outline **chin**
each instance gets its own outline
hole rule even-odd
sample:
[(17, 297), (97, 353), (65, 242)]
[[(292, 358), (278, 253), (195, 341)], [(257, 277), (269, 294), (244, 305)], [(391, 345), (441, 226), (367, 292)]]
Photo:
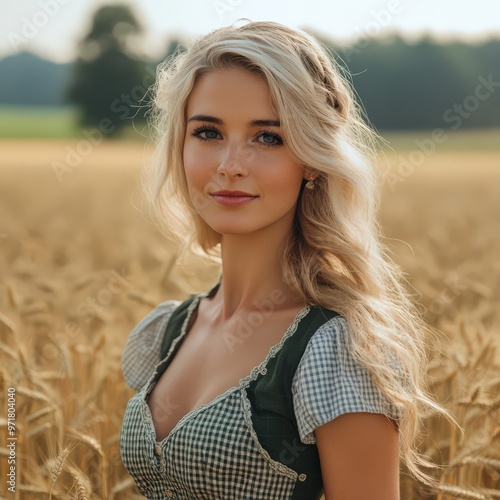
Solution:
[(228, 228), (230, 227), (226, 228), (214, 228), (215, 231), (222, 236), (227, 235), (243, 235), (247, 234), (252, 233), (256, 230), (252, 229), (245, 230), (245, 228), (239, 227), (234, 227)]

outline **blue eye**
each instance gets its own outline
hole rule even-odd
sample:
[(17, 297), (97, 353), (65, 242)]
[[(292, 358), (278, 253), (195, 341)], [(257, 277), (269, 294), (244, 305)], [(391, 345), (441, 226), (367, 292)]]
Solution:
[(272, 132), (266, 131), (265, 131), (261, 134), (260, 138), (265, 136), (270, 137), (272, 141), (277, 141), (275, 142), (268, 142), (264, 140), (264, 142), (263, 143), (269, 146), (278, 146), (283, 144), (283, 140), (282, 139), (279, 135)]
[[(194, 137), (196, 137), (200, 139), (200, 140), (207, 141), (214, 139), (216, 139), (216, 137), (218, 133), (216, 130), (211, 127), (207, 126), (202, 126), (197, 128), (190, 134)], [(208, 137), (204, 137), (200, 134), (207, 133), (215, 134), (215, 137), (210, 136)]]
[(217, 134), (215, 131), (211, 130), (208, 130), (200, 132), (203, 133), (203, 132), (207, 134), (207, 133), (210, 134), (215, 134), (211, 137), (210, 136), (210, 135), (207, 137), (206, 138), (216, 138)]
[[(209, 142), (217, 139), (219, 132), (214, 128), (207, 125), (203, 125), (193, 130), (190, 135), (196, 138), (205, 142)], [(259, 143), (269, 147), (275, 147), (283, 145), (283, 139), (279, 135), (271, 131), (263, 130), (258, 137), (258, 139), (265, 137), (263, 141), (258, 140)], [(204, 136), (201, 134), (205, 134)]]

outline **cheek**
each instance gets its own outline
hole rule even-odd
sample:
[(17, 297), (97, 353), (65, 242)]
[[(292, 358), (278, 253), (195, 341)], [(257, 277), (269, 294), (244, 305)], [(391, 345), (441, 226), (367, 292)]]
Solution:
[(195, 149), (191, 147), (185, 147), (183, 153), (183, 160), (184, 170), (186, 177), (187, 182), (190, 187), (197, 182), (203, 170), (203, 163), (199, 155), (197, 155)]
[(193, 161), (194, 159), (188, 150), (185, 148), (183, 152), (183, 166), (184, 174), (190, 199), (193, 206), (197, 207), (197, 197), (196, 193), (199, 189), (198, 185), (197, 174), (196, 162)]
[(195, 156), (193, 151), (190, 147), (186, 145), (183, 149), (183, 163), (186, 174), (188, 177), (188, 173), (192, 170), (193, 166), (194, 163), (195, 165)]
[(209, 175), (210, 168), (212, 167), (214, 160), (210, 152), (202, 149), (195, 144), (189, 143), (185, 145), (183, 152), (183, 162), (186, 175), (192, 178), (201, 177), (205, 175)]
[(286, 162), (278, 167), (273, 174), (267, 176), (266, 183), (268, 188), (274, 188), (272, 190), (276, 199), (283, 203), (287, 204), (291, 201), (295, 201), (298, 197), (302, 181), (302, 171), (300, 167), (297, 167)]
[(210, 172), (209, 163), (205, 155), (200, 155), (196, 152), (196, 148), (185, 148), (183, 152), (183, 158), (184, 172), (190, 199), (194, 208), (199, 212), (206, 208), (207, 203), (206, 192), (214, 186)]

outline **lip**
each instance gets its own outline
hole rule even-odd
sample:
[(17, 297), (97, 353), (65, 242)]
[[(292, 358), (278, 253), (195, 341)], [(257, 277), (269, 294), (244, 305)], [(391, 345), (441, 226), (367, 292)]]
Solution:
[(210, 194), (220, 196), (228, 196), (249, 197), (254, 197), (256, 196), (246, 192), (236, 190), (232, 191), (228, 190), (221, 190)]
[(258, 197), (253, 195), (239, 191), (219, 191), (215, 193), (211, 193), (212, 198), (220, 204), (228, 206), (238, 206), (247, 204), (256, 199)]

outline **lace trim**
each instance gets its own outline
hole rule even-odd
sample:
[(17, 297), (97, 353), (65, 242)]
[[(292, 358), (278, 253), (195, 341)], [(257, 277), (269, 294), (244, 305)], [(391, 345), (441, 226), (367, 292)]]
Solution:
[(173, 341), (166, 357), (157, 364), (152, 374), (143, 388), (141, 396), (143, 415), (150, 424), (151, 433), (148, 433), (148, 438), (151, 442), (152, 447), (154, 448), (156, 444), (162, 445), (164, 443), (172, 436), (181, 423), (190, 413), (181, 418), (174, 428), (172, 430), (164, 439), (159, 442), (156, 441), (156, 432), (151, 412), (148, 406), (146, 399), (147, 395), (158, 380), (155, 380), (160, 366), (168, 361), (178, 342), (186, 335), (187, 327), (190, 321), (193, 312), (198, 303), (201, 299), (209, 294), (209, 290), (196, 299), (192, 301), (187, 310), (187, 314), (182, 326), (180, 335)]
[[(148, 454), (148, 458), (150, 463), (152, 467), (157, 468), (157, 470), (163, 474), (166, 474), (166, 462), (161, 455), (159, 463), (155, 460), (155, 457), (154, 453), (156, 445), (156, 438), (154, 424), (152, 417), (146, 402), (143, 396), (141, 394), (140, 405), (140, 411), (144, 420), (145, 421), (149, 422), (149, 431), (146, 432), (146, 438), (149, 444), (149, 449), (152, 452)], [(141, 491), (142, 495), (145, 492)]]
[(187, 315), (182, 325), (180, 335), (174, 339), (164, 359), (160, 360), (155, 367), (154, 371), (150, 377), (145, 385), (147, 387), (145, 392), (149, 392), (155, 382), (154, 379), (158, 373), (158, 368), (168, 360), (173, 352), (175, 347), (186, 334), (187, 326), (191, 318), (193, 312), (199, 300), (207, 295), (208, 295), (209, 291), (200, 296), (200, 299), (194, 300), (188, 307), (187, 311)]
[[(259, 451), (268, 462), (273, 469), (282, 474), (294, 480), (298, 479), (298, 473), (285, 465), (272, 459), (268, 452), (264, 449), (259, 441), (251, 420), (251, 405), (247, 397), (246, 391), (242, 389), (241, 394), (244, 417), (252, 437)], [(240, 380), (240, 388), (243, 389), (247, 387), (251, 381), (255, 380), (259, 373), (264, 375), (268, 372), (266, 367), (269, 360), (277, 354), (284, 344), (286, 340), (294, 334), (302, 318), (308, 314), (312, 306), (305, 306), (297, 315), (278, 344), (272, 347), (266, 359), (246, 377)]]
[(257, 378), (259, 372), (263, 372), (262, 375), (266, 375), (267, 371), (266, 366), (270, 359), (276, 356), (283, 346), (286, 340), (294, 334), (301, 320), (307, 315), (311, 308), (312, 307), (308, 305), (299, 311), (283, 336), (280, 341), (271, 348), (265, 360), (259, 365), (253, 369), (249, 375), (240, 380), (239, 388), (246, 388), (251, 382)]
[(269, 464), (271, 468), (279, 473), (288, 477), (294, 480), (298, 479), (298, 473), (280, 462), (273, 460), (267, 451), (262, 446), (254, 429), (251, 418), (251, 405), (246, 395), (246, 391), (242, 389), (241, 394), (242, 406), (244, 414), (244, 418), (253, 440), (260, 453)]
[[(193, 312), (202, 298), (206, 297), (211, 292), (208, 291), (197, 296), (188, 307), (187, 315), (182, 326), (181, 333), (174, 341), (171, 346), (166, 357), (156, 366), (153, 374), (143, 388), (141, 400), (143, 407), (144, 413), (150, 424), (152, 443), (153, 448), (157, 444), (161, 446), (165, 443), (188, 421), (194, 418), (201, 412), (206, 410), (226, 397), (232, 392), (246, 388), (260, 374), (264, 375), (268, 371), (265, 367), (271, 358), (275, 357), (282, 347), (287, 339), (292, 336), (295, 332), (302, 318), (306, 316), (312, 307), (307, 305), (299, 311), (283, 336), (279, 343), (274, 345), (270, 350), (264, 361), (257, 366), (253, 368), (250, 374), (240, 380), (238, 385), (230, 388), (222, 394), (216, 397), (211, 401), (202, 405), (183, 416), (165, 438), (157, 443), (154, 425), (153, 419), (146, 400), (146, 394), (149, 390), (157, 381), (153, 381), (158, 372), (158, 367), (168, 360), (176, 345), (186, 334), (187, 326), (189, 323)], [(259, 449), (264, 456), (267, 455), (272, 462), (272, 459), (257, 441)], [(294, 470), (294, 476), (288, 475), (293, 478), (297, 477)], [(244, 406), (244, 412), (246, 412), (245, 405)]]

